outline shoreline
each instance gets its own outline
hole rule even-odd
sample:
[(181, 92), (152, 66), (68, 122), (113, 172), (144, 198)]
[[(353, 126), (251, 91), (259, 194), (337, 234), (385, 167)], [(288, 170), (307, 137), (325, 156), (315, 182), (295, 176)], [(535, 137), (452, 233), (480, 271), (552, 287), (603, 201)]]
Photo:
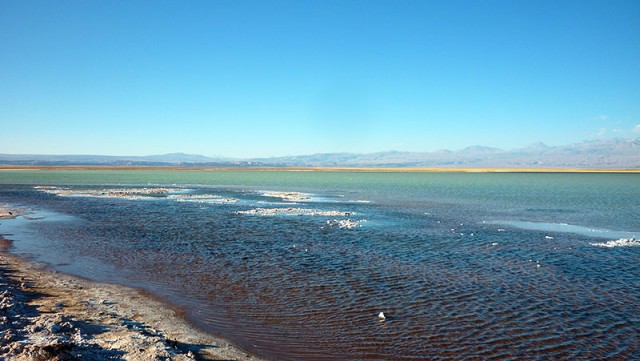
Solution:
[(165, 171), (169, 170), (192, 171), (280, 171), (303, 172), (353, 172), (374, 173), (378, 172), (385, 173), (626, 173), (635, 174), (640, 173), (640, 169), (636, 168), (517, 168), (463, 167), (457, 168), (435, 167), (339, 167), (231, 167), (183, 166), (86, 166), (82, 165), (74, 166), (32, 166), (0, 165), (0, 171), (75, 170), (134, 170)]
[[(8, 360), (64, 360), (68, 359), (101, 360), (110, 359), (139, 361), (148, 360), (230, 360), (257, 361), (261, 359), (242, 350), (222, 338), (214, 336), (198, 329), (181, 316), (181, 312), (144, 291), (124, 286), (96, 282), (50, 269), (48, 265), (29, 261), (10, 253), (11, 241), (0, 236), (0, 321), (0, 358)], [(21, 211), (0, 206), (0, 220), (21, 215)]]

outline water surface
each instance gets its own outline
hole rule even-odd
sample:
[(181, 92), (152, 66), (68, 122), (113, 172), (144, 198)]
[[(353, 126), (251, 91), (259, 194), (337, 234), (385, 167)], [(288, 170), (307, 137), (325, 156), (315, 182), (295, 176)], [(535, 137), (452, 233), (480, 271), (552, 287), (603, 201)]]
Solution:
[[(141, 287), (185, 308), (191, 321), (254, 352), (276, 359), (454, 359), (464, 358), (569, 359), (628, 358), (640, 352), (640, 248), (636, 242), (612, 243), (613, 247), (599, 247), (594, 244), (640, 237), (640, 175), (628, 174), (500, 174), (201, 171), (1, 171), (0, 176), (0, 201), (33, 209), (32, 218), (1, 222), (0, 233), (11, 233), (15, 251), (49, 263), (62, 270), (98, 280)], [(388, 316), (383, 322), (377, 318), (380, 311)]]

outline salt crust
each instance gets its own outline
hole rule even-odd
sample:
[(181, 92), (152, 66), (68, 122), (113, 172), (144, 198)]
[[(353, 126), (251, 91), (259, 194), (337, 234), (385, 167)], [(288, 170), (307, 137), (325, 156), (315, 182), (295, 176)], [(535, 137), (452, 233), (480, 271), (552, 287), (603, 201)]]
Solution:
[(600, 243), (590, 243), (590, 245), (598, 247), (614, 248), (615, 247), (638, 246), (640, 246), (640, 240), (636, 240), (635, 238), (620, 238), (622, 239), (615, 240), (611, 240), (606, 242)]
[(194, 194), (182, 193), (186, 189), (179, 188), (153, 187), (149, 188), (145, 187), (123, 188), (87, 189), (78, 189), (62, 188), (50, 186), (37, 186), (36, 189), (42, 192), (64, 197), (84, 197), (107, 198), (120, 198), (132, 200), (165, 198), (183, 202), (212, 203), (218, 204), (233, 203), (239, 201), (234, 198), (227, 198), (211, 194)]
[(256, 208), (252, 209), (243, 211), (237, 211), (236, 214), (267, 216), (283, 215), (296, 216), (349, 216), (354, 213), (348, 212), (343, 212), (335, 210), (329, 211), (321, 211), (312, 209), (304, 208)]
[(327, 221), (328, 226), (332, 226), (345, 229), (351, 229), (359, 227), (361, 227), (361, 223), (366, 222), (366, 220), (359, 220), (346, 219), (342, 220), (331, 220)]
[[(185, 322), (179, 312), (147, 296), (144, 292), (120, 286), (92, 282), (47, 269), (43, 264), (28, 263), (16, 256), (5, 253), (11, 246), (11, 242), (0, 237), (0, 359), (21, 361), (32, 360), (127, 360), (131, 361), (164, 360), (186, 361), (191, 360), (259, 360), (231, 345), (226, 341), (201, 332)], [(22, 210), (0, 205), (0, 219), (11, 218), (24, 214)]]
[(298, 192), (278, 192), (272, 191), (274, 192), (263, 192), (262, 195), (268, 197), (279, 198), (286, 201), (291, 202), (298, 202), (311, 200), (310, 196), (306, 194)]

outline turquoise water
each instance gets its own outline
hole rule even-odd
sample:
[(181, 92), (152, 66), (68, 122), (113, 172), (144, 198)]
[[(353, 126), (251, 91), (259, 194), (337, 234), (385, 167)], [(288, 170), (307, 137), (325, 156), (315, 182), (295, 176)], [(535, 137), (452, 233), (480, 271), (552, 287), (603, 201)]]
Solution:
[[(640, 319), (635, 307), (640, 301), (640, 248), (634, 239), (640, 238), (640, 174), (412, 173), (291, 172), (265, 171), (64, 171), (0, 171), (0, 202), (30, 208), (44, 219), (20, 219), (0, 222), (0, 233), (12, 233), (15, 253), (27, 254), (65, 271), (94, 279), (142, 287), (186, 309), (187, 318), (204, 329), (224, 336), (251, 351), (276, 359), (447, 359), (471, 358), (562, 359), (627, 358), (640, 352)], [(377, 318), (380, 311), (388, 316), (383, 322)]]

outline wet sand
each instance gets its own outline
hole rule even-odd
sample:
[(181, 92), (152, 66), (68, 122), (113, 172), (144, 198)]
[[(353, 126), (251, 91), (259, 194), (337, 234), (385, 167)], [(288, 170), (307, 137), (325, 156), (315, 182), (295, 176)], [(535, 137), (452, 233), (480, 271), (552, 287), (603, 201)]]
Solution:
[[(97, 283), (48, 269), (46, 265), (28, 262), (8, 252), (12, 241), (0, 238), (0, 360), (67, 360), (71, 359), (96, 360), (260, 360), (225, 341), (195, 329), (181, 317), (179, 311), (172, 308), (141, 291), (121, 286)], [(20, 210), (13, 210), (0, 206), (0, 218), (8, 218), (21, 214)]]

